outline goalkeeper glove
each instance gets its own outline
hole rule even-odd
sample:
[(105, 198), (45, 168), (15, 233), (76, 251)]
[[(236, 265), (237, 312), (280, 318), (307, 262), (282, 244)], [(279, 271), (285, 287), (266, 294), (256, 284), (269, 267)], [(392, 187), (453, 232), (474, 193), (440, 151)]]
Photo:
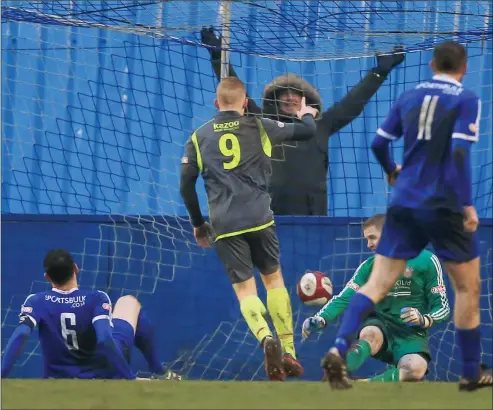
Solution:
[(315, 317), (310, 317), (306, 319), (303, 323), (302, 328), (302, 336), (303, 340), (305, 340), (310, 336), (312, 332), (320, 330), (326, 326), (326, 323), (324, 319), (318, 316), (313, 316)]
[(377, 54), (376, 58), (377, 60), (377, 66), (375, 72), (380, 75), (388, 75), (392, 69), (403, 62), (405, 58), (404, 50), (402, 46), (395, 46), (390, 54)]
[(433, 319), (428, 315), (422, 315), (417, 308), (410, 308), (406, 307), (401, 309), (401, 313), (400, 318), (409, 326), (418, 326), (425, 329), (430, 327), (433, 323)]
[(214, 32), (214, 26), (209, 27), (203, 27), (200, 34), (201, 36), (201, 41), (204, 45), (208, 46), (208, 49), (213, 59), (221, 59), (221, 38), (217, 36)]

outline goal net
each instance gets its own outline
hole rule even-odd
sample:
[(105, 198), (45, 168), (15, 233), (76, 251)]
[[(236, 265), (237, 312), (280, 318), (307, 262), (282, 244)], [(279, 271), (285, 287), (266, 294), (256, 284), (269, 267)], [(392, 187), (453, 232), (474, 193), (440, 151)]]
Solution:
[[(298, 350), (310, 378), (319, 378), (318, 359), (334, 336), (335, 326), (301, 345), (299, 331), (303, 318), (315, 312), (300, 304), (295, 295), (296, 280), (307, 269), (319, 269), (330, 275), (337, 293), (368, 254), (361, 236), (361, 220), (385, 208), (388, 190), (380, 168), (369, 151), (369, 142), (398, 94), (430, 76), (428, 64), (434, 44), (452, 38), (468, 46), (469, 68), (464, 84), (482, 98), (481, 136), (473, 151), (475, 205), (481, 218), (491, 219), (492, 170), (490, 130), (492, 126), (492, 11), (490, 1), (439, 1), (335, 1), (233, 1), (225, 11), (224, 2), (203, 1), (113, 0), (6, 1), (2, 2), (2, 216), (5, 222), (43, 222), (50, 232), (36, 228), (38, 245), (31, 249), (32, 266), (40, 266), (43, 253), (49, 248), (65, 246), (75, 255), (82, 270), (80, 286), (107, 290), (113, 299), (130, 292), (166, 315), (153, 317), (164, 338), (169, 337), (166, 327), (182, 323), (178, 316), (186, 316), (189, 323), (177, 326), (184, 332), (169, 343), (172, 353), (165, 357), (170, 366), (191, 378), (252, 380), (264, 378), (262, 353), (240, 316), (227, 280), (215, 255), (197, 248), (179, 192), (180, 159), (185, 141), (193, 130), (214, 116), (213, 98), (217, 80), (211, 66), (209, 51), (201, 42), (200, 29), (215, 25), (217, 34), (226, 33), (228, 60), (246, 85), (250, 96), (260, 104), (263, 89), (274, 77), (293, 72), (317, 87), (325, 109), (341, 99), (375, 64), (374, 52), (387, 52), (399, 44), (406, 50), (406, 61), (394, 70), (360, 116), (329, 140), (329, 218), (315, 222), (300, 218), (278, 220), (285, 279), (292, 294)], [(2, 326), (4, 343), (16, 325), (18, 310), (27, 294), (47, 289), (44, 281), (33, 279), (30, 285), (14, 282), (16, 272), (3, 268)], [(457, 378), (457, 347), (452, 323), (435, 330), (430, 338), (434, 357), (430, 379), (448, 380)], [(481, 311), (485, 337), (484, 360), (491, 363), (492, 283), (490, 225), (482, 235), (482, 282)], [(32, 340), (19, 364), (26, 369), (39, 357), (39, 345)], [(3, 256), (13, 264), (21, 262), (16, 252)], [(211, 302), (222, 315), (205, 314)], [(393, 152), (399, 159), (403, 147), (397, 143)], [(61, 221), (73, 232), (56, 230)], [(201, 290), (216, 294), (214, 304)], [(199, 185), (200, 202), (205, 205), (203, 186)], [(192, 328), (195, 336), (184, 336)]]

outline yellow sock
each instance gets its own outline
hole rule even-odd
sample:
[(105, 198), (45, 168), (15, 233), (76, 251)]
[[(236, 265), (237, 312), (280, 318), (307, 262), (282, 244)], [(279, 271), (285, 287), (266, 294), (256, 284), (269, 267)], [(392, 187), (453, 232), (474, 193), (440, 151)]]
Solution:
[(292, 309), (289, 295), (286, 288), (279, 288), (271, 289), (267, 291), (267, 306), (273, 323), (282, 346), (283, 352), (290, 354), (296, 359), (296, 355), (294, 345)]
[(260, 344), (266, 336), (273, 336), (270, 330), (267, 322), (265, 319), (266, 309), (264, 305), (258, 296), (248, 296), (240, 302), (240, 308), (241, 312), (247, 323), (253, 335), (259, 340)]

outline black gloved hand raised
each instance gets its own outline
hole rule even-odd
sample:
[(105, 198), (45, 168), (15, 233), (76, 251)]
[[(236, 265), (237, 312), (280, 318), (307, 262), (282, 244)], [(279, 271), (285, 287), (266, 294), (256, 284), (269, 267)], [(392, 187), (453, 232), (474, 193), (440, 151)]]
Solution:
[(211, 56), (215, 58), (219, 56), (220, 59), (221, 49), (221, 38), (214, 33), (214, 26), (208, 27), (203, 27), (200, 33), (201, 35), (201, 42), (205, 45), (209, 46), (208, 49), (211, 54)]
[(377, 65), (376, 70), (378, 74), (384, 75), (388, 75), (392, 69), (400, 64), (404, 61), (405, 57), (404, 48), (401, 46), (395, 46), (390, 54), (377, 54), (376, 57), (377, 61)]

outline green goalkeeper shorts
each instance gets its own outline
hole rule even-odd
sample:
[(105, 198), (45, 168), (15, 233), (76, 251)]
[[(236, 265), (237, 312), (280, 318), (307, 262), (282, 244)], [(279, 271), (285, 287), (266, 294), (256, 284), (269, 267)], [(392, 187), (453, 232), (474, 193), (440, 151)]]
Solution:
[(421, 336), (415, 331), (404, 325), (396, 324), (388, 320), (385, 320), (373, 315), (364, 322), (363, 327), (370, 326), (375, 326), (382, 330), (384, 337), (384, 343), (380, 351), (373, 357), (376, 359), (392, 365), (397, 365), (400, 359), (407, 354), (420, 354), (429, 362), (431, 358), (428, 342), (428, 338), (425, 332)]

